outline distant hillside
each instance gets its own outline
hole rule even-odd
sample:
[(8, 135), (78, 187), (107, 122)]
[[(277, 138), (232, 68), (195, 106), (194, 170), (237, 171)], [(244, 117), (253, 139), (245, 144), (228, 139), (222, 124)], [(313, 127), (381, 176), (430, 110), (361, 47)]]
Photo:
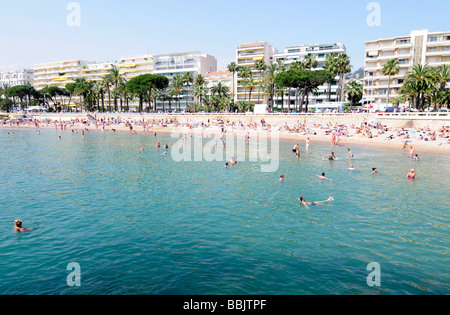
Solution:
[(364, 68), (360, 68), (354, 72), (346, 75), (346, 79), (348, 80), (357, 79), (362, 79), (364, 76)]

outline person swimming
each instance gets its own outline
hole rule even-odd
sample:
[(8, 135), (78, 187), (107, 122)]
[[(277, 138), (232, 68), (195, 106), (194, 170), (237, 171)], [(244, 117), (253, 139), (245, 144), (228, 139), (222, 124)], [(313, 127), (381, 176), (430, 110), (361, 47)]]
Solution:
[(325, 202), (329, 202), (333, 200), (334, 199), (330, 196), (327, 200), (321, 201), (312, 202), (308, 202), (304, 199), (306, 198), (302, 196), (299, 198), (298, 198), (303, 205), (308, 209), (309, 209), (308, 205), (319, 205)]
[(323, 159), (328, 158), (328, 160), (332, 160), (336, 159), (336, 157), (334, 153), (335, 152), (332, 152), (328, 155), (323, 156), (322, 160)]
[(280, 175), (280, 177), (279, 181), (282, 182), (285, 180), (285, 176), (284, 175)]
[(14, 221), (14, 230), (17, 232), (26, 232), (33, 231), (33, 228), (23, 228), (22, 224), (23, 224), (22, 220), (19, 219)]
[(333, 180), (331, 179), (330, 179), (326, 177), (325, 178), (325, 173), (320, 174), (322, 175), (316, 175), (318, 178), (324, 180), (325, 179), (331, 181)]
[(19, 219), (14, 221), (14, 230), (17, 232), (24, 232), (24, 228), (22, 226), (22, 222), (23, 224), (22, 220)]
[(378, 173), (377, 168), (372, 168), (372, 174), (377, 174)]
[(353, 166), (354, 165), (349, 165), (351, 166), (347, 169), (349, 170), (353, 170), (351, 171), (355, 170)]
[(407, 178), (411, 180), (417, 179), (417, 176), (414, 169), (411, 169), (409, 173), (406, 175), (406, 179)]

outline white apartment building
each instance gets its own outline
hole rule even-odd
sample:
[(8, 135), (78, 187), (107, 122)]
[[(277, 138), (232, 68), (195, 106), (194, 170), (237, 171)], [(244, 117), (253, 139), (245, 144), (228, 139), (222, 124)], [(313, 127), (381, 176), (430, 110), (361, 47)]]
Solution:
[[(171, 80), (174, 75), (183, 75), (188, 71), (195, 77), (200, 74), (204, 76), (209, 72), (217, 71), (217, 60), (212, 56), (195, 51), (189, 52), (159, 55), (155, 55), (147, 54), (139, 56), (121, 58), (120, 61), (108, 62), (90, 62), (83, 60), (74, 60), (44, 63), (35, 65), (34, 70), (35, 75), (34, 82), (34, 87), (39, 90), (48, 86), (53, 86), (64, 87), (69, 83), (74, 83), (77, 78), (85, 78), (89, 81), (102, 81), (105, 76), (108, 75), (111, 69), (117, 68), (124, 79), (127, 81), (139, 75), (152, 73), (166, 76)], [(193, 90), (191, 86), (181, 97), (180, 107), (184, 108), (193, 102), (194, 98), (192, 94)], [(130, 107), (137, 107), (138, 103), (136, 100), (129, 103)], [(72, 97), (72, 106), (74, 106), (79, 97)]]
[(57, 86), (63, 88), (66, 84), (75, 82), (75, 79), (83, 77), (83, 71), (87, 66), (90, 62), (82, 60), (71, 60), (65, 61), (52, 62), (34, 65), (34, 86), (37, 91), (48, 86)]
[(3, 72), (0, 72), (0, 86), (4, 86), (11, 87), (21, 85), (33, 85), (34, 81), (34, 74), (32, 69), (23, 69), (19, 70), (11, 70)]
[(230, 95), (230, 97), (233, 91), (232, 88), (233, 81), (232, 83), (233, 77), (232, 72), (231, 72), (227, 70), (221, 70), (223, 71), (208, 72), (204, 77), (206, 84), (206, 88), (210, 89), (215, 86), (216, 86), (220, 83), (225, 86), (229, 88)]
[[(278, 52), (276, 48), (271, 45), (267, 42), (256, 42), (252, 43), (247, 43), (238, 45), (236, 51), (236, 64), (240, 67), (246, 66), (250, 68), (254, 80), (257, 86), (262, 78), (260, 76), (259, 71), (255, 69), (255, 66), (258, 61), (263, 60), (267, 66), (272, 63), (274, 55)], [(240, 77), (238, 73), (236, 73), (237, 79), (237, 83), (234, 88), (235, 102), (243, 100), (249, 101), (260, 104), (268, 104), (268, 96), (265, 96), (263, 92), (257, 87), (251, 92), (251, 98), (250, 95), (250, 91), (244, 83), (244, 78)]]
[[(278, 62), (280, 59), (285, 65), (288, 70), (291, 64), (297, 61), (303, 61), (306, 55), (310, 53), (314, 54), (318, 63), (317, 70), (322, 70), (328, 54), (332, 53), (339, 55), (346, 52), (346, 48), (345, 45), (338, 43), (333, 43), (329, 44), (300, 45), (298, 46), (286, 47), (282, 53), (279, 53), (274, 56), (274, 62)], [(313, 105), (328, 102), (336, 102), (338, 99), (339, 76), (336, 76), (335, 80), (331, 84), (330, 101), (328, 98), (328, 91), (330, 87), (328, 83), (318, 87), (317, 91), (309, 96), (309, 104)], [(291, 104), (288, 104), (288, 97), (284, 98), (283, 108), (294, 108), (296, 94), (296, 91), (291, 91)], [(281, 108), (281, 103), (276, 105)]]
[(391, 81), (389, 94), (390, 98), (398, 96), (398, 91), (403, 85), (405, 74), (409, 71), (416, 65), (423, 65), (428, 64), (433, 67), (439, 67), (443, 65), (450, 65), (450, 32), (428, 32), (428, 30), (415, 30), (409, 35), (371, 41), (365, 43), (364, 91), (363, 98), (373, 104), (383, 104), (387, 103), (389, 77), (382, 74), (382, 67), (388, 60), (393, 59), (398, 61), (400, 68), (399, 74), (391, 77)]
[[(198, 51), (194, 51), (188, 52), (170, 54), (154, 55), (153, 58), (153, 73), (166, 76), (169, 80), (170, 83), (175, 75), (183, 76), (186, 73), (191, 73), (193, 78), (199, 75), (205, 76), (209, 72), (217, 71), (217, 62), (216, 58), (210, 55), (202, 53)], [(177, 102), (181, 110), (186, 109), (186, 107), (192, 105), (194, 101), (193, 90), (193, 82), (188, 87), (187, 85), (183, 87), (184, 92), (178, 96)], [(161, 110), (165, 105), (163, 100), (157, 100), (157, 109)]]

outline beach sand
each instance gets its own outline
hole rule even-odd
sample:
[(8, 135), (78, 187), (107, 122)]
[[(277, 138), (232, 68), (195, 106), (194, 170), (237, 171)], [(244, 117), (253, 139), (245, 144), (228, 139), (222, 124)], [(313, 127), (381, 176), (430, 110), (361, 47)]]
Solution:
[[(340, 136), (338, 146), (347, 148), (361, 147), (379, 150), (386, 150), (401, 151), (408, 153), (411, 145), (417, 155), (423, 154), (445, 156), (450, 156), (450, 144), (446, 144), (438, 145), (446, 141), (442, 137), (434, 141), (419, 140), (419, 134), (412, 129), (402, 129), (409, 132), (409, 139), (399, 137), (395, 137), (391, 140), (387, 139), (388, 135), (395, 134), (395, 131), (389, 131), (383, 134), (378, 135), (373, 128), (373, 138), (369, 138), (360, 134), (356, 134), (356, 129), (349, 129), (349, 136)], [(260, 128), (243, 130), (237, 129), (231, 131), (231, 127), (225, 128), (226, 131), (224, 135), (230, 134), (244, 137), (248, 135), (252, 138), (256, 136), (260, 137), (277, 136), (280, 141), (285, 141), (299, 144), (300, 149), (304, 148), (307, 137), (311, 142), (311, 146), (315, 143), (325, 144), (329, 144), (331, 148), (336, 146), (331, 144), (331, 135), (326, 135), (325, 132), (329, 128), (308, 126), (308, 133), (304, 132), (300, 132), (296, 133), (283, 130), (269, 132)], [(218, 126), (206, 128), (190, 128), (184, 125), (163, 127), (161, 126), (149, 126), (145, 132), (143, 126), (133, 125), (133, 131), (137, 134), (164, 134), (169, 135), (173, 134), (204, 133), (212, 132), (221, 133), (221, 129)], [(101, 125), (97, 127), (92, 124), (88, 125), (76, 124), (66, 126), (65, 132), (71, 132), (71, 130), (77, 130), (81, 132), (82, 129), (86, 128), (93, 132), (132, 132), (129, 127), (122, 124), (114, 124), (106, 126), (104, 130)], [(61, 131), (60, 126), (56, 127), (52, 124), (41, 123), (38, 128), (30, 124), (15, 125), (10, 127), (9, 124), (0, 127), (5, 130), (32, 129), (50, 129)], [(405, 140), (408, 140), (407, 147), (403, 149)]]

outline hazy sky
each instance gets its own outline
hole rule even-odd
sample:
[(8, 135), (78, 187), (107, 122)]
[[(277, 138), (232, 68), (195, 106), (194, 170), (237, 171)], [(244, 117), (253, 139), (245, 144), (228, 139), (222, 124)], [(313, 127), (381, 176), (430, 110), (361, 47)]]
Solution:
[[(226, 1), (206, 0), (131, 0), (127, 1), (103, 0), (43, 0), (39, 1), (16, 0), (2, 2), (0, 9), (0, 65), (16, 64), (20, 67), (32, 67), (37, 63), (76, 59), (92, 61), (112, 61), (129, 56), (136, 56), (148, 53), (170, 53), (197, 50), (217, 57), (219, 70), (235, 59), (235, 51), (238, 44), (259, 41), (267, 41), (281, 51), (288, 46), (319, 43), (344, 43), (355, 71), (364, 65), (364, 41), (381, 38), (408, 35), (414, 29), (427, 29), (431, 31), (450, 31), (450, 23), (448, 17), (450, 10), (450, 0), (401, 0), (375, 1), (380, 5), (381, 19), (380, 26), (369, 26), (367, 22), (368, 14), (367, 5), (373, 1), (357, 0), (280, 0), (276, 1), (230, 0)], [(80, 26), (68, 26), (67, 19), (73, 11), (67, 11), (67, 5), (74, 1), (80, 5)]]

